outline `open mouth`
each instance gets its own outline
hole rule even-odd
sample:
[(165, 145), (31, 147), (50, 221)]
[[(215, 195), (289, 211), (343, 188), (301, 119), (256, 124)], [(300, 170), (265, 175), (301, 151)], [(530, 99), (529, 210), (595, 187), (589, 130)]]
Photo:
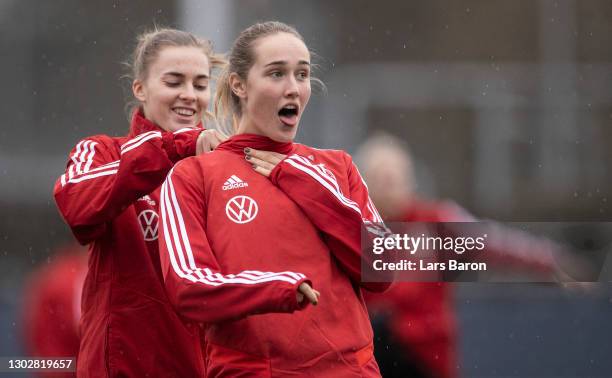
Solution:
[(175, 113), (181, 116), (187, 117), (191, 117), (192, 116), (196, 113), (195, 110), (187, 108), (177, 108), (179, 107), (171, 109), (175, 112)]
[(294, 126), (297, 124), (298, 116), (298, 107), (295, 105), (287, 105), (279, 110), (278, 114), (280, 119), (285, 125), (290, 126)]

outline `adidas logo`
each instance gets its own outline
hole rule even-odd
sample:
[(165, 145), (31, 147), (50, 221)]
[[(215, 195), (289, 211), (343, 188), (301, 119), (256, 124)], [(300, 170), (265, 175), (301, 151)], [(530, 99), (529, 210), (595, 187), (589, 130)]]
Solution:
[(222, 188), (224, 190), (228, 190), (245, 187), (248, 187), (248, 183), (247, 183), (243, 181), (235, 175), (232, 175), (231, 177), (227, 179)]

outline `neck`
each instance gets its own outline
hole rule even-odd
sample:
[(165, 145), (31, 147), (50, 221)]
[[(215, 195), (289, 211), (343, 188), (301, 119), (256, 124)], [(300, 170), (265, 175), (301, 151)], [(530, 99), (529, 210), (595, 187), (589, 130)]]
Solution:
[(260, 150), (277, 152), (286, 155), (291, 153), (294, 148), (294, 144), (290, 142), (283, 143), (275, 141), (265, 136), (248, 133), (244, 133), (235, 135), (219, 145), (215, 150), (228, 150), (243, 155), (244, 153), (244, 148), (249, 147)]
[(239, 120), (237, 131), (237, 134), (252, 134), (266, 136), (261, 132), (260, 131), (246, 115), (243, 115)]

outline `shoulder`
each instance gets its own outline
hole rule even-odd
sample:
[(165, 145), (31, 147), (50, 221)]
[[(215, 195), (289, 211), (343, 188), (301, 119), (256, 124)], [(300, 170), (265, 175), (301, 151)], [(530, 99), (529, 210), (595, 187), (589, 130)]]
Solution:
[(109, 162), (119, 159), (120, 155), (121, 138), (117, 138), (102, 134), (89, 136), (82, 139), (75, 143), (71, 149), (68, 156), (68, 165), (72, 162), (76, 163), (79, 161), (86, 161)]
[(177, 162), (173, 167), (170, 172), (172, 174), (177, 174), (175, 173), (181, 174), (185, 172), (193, 172), (200, 167), (199, 156), (192, 156), (183, 159)]
[(341, 164), (348, 165), (346, 164), (352, 163), (352, 159), (346, 151), (337, 149), (321, 149), (308, 146), (296, 143), (296, 148), (293, 152), (299, 155), (304, 156), (308, 158), (313, 161), (319, 160), (323, 162)]
[(118, 149), (121, 145), (125, 138), (117, 137), (113, 137), (103, 134), (96, 134), (98, 135), (89, 136), (84, 138), (80, 140), (74, 145), (74, 149), (85, 148), (89, 148), (94, 147), (99, 150), (102, 149)]
[(352, 159), (349, 154), (342, 150), (332, 149), (320, 149), (299, 145), (287, 159), (290, 159), (289, 163), (295, 166), (298, 165), (317, 174), (321, 174), (321, 172), (325, 172), (329, 177), (333, 177), (340, 182), (353, 182), (355, 175), (354, 173), (356, 169), (352, 163)]
[(218, 172), (223, 172), (230, 168), (236, 160), (242, 162), (242, 158), (238, 158), (235, 154), (225, 151), (212, 151), (210, 152), (185, 158), (176, 163), (173, 169), (174, 172), (188, 172), (189, 174), (193, 174), (197, 173), (206, 177), (214, 176)]

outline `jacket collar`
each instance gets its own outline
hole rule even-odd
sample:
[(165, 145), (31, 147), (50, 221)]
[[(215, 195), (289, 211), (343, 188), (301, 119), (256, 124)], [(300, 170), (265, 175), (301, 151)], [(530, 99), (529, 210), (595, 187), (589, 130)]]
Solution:
[[(138, 108), (133, 114), (130, 126), (130, 129), (128, 137), (132, 138), (146, 132), (153, 131), (158, 131), (165, 132), (165, 130), (145, 117), (142, 108)], [(202, 123), (200, 123), (195, 127), (202, 128)]]
[(264, 136), (253, 134), (239, 134), (233, 136), (226, 141), (220, 144), (216, 149), (219, 150), (224, 150), (233, 152), (243, 154), (244, 148), (248, 147), (253, 148), (258, 150), (271, 151), (287, 155), (293, 151), (295, 144), (291, 142), (278, 142)]

